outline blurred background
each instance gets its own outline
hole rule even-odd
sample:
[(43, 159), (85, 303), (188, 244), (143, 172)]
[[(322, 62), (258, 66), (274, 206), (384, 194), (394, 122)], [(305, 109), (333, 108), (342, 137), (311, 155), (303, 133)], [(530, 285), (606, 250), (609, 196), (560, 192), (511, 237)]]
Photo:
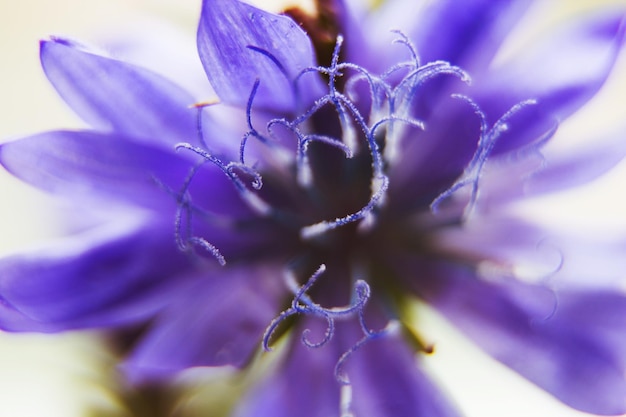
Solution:
[[(102, 34), (121, 32), (146, 19), (165, 19), (193, 35), (200, 7), (200, 0), (24, 0), (18, 1), (0, 0), (0, 140), (58, 127), (77, 127), (81, 124), (64, 106), (44, 77), (38, 62), (38, 41), (51, 35), (63, 35), (88, 41), (96, 39)], [(56, 335), (28, 335), (0, 334), (0, 416), (76, 417), (81, 416), (140, 416), (122, 390), (115, 366), (115, 359), (100, 334), (87, 332)], [(524, 416), (579, 417), (587, 415), (567, 408), (480, 352), (432, 312), (425, 312), (421, 315), (425, 333), (437, 344), (437, 353), (425, 359), (426, 364), (468, 417), (520, 417)], [(626, 232), (625, 165), (621, 164), (611, 174), (580, 189), (525, 204), (519, 211), (565, 229), (598, 230), (608, 233)], [(0, 254), (12, 253), (58, 233), (55, 223), (57, 205), (40, 193), (17, 182), (4, 171), (0, 171)], [(584, 146), (584, 142), (621, 127), (626, 133), (626, 114), (623, 103), (626, 92), (626, 59), (623, 55), (617, 69), (605, 88), (587, 107), (562, 127), (554, 146), (571, 147)], [(626, 7), (626, 0), (543, 0), (512, 42), (512, 47), (538, 35), (560, 21), (603, 3)], [(207, 387), (191, 387), (183, 397), (190, 405), (179, 410), (177, 416), (215, 415), (202, 410), (212, 397)], [(153, 411), (144, 415), (163, 415)]]

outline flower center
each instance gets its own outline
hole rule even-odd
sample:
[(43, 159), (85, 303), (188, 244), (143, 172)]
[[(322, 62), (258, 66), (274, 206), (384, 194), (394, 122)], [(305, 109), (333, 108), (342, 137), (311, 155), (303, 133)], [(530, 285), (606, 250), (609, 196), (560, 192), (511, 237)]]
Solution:
[[(414, 103), (423, 84), (436, 76), (447, 74), (468, 82), (470, 77), (459, 68), (440, 61), (421, 65), (415, 48), (404, 34), (397, 32), (396, 42), (406, 48), (409, 60), (398, 63), (382, 74), (373, 74), (359, 65), (339, 60), (344, 37), (338, 35), (329, 65), (304, 69), (292, 83), (296, 99), (300, 88), (306, 88), (307, 74), (321, 74), (327, 81), (327, 92), (312, 103), (298, 106), (293, 115), (276, 117), (255, 111), (254, 102), (261, 80), (257, 80), (252, 87), (246, 109), (247, 131), (242, 135), (239, 162), (224, 162), (210, 152), (202, 134), (202, 114), (205, 104), (197, 105), (201, 147), (186, 143), (177, 145), (201, 156), (201, 163), (194, 167), (177, 197), (181, 206), (177, 216), (177, 242), (183, 251), (195, 246), (206, 250), (223, 265), (226, 261), (219, 248), (209, 242), (210, 236), (196, 236), (189, 224), (192, 210), (188, 190), (201, 165), (208, 163), (215, 165), (230, 179), (242, 200), (262, 219), (268, 219), (287, 231), (287, 235), (300, 242), (297, 248), (324, 262), (328, 262), (325, 258), (351, 259), (372, 257), (381, 243), (402, 234), (400, 229), (380, 227), (380, 221), (397, 225), (397, 220), (385, 217), (384, 210), (390, 181), (387, 171), (397, 160), (406, 136), (424, 128), (424, 123), (414, 117)], [(278, 71), (283, 67), (271, 53), (251, 44), (249, 48), (276, 64)], [(261, 158), (261, 166), (247, 164), (251, 152), (256, 159)], [(454, 186), (436, 200), (436, 205), (454, 191)], [(480, 156), (479, 165), (486, 159), (487, 148)], [(462, 98), (474, 105), (470, 99)]]
[[(239, 196), (256, 216), (250, 228), (271, 225), (269, 233), (276, 235), (282, 242), (273, 254), (288, 262), (286, 284), (294, 295), (291, 305), (268, 326), (264, 339), (264, 347), (269, 350), (272, 336), (282, 322), (295, 314), (320, 317), (327, 322), (327, 331), (321, 340), (311, 340), (304, 334), (302, 340), (308, 347), (321, 347), (333, 338), (336, 320), (350, 318), (359, 322), (362, 337), (337, 360), (336, 377), (341, 384), (348, 385), (350, 380), (342, 372), (343, 361), (369, 340), (397, 331), (400, 312), (392, 310), (387, 317), (388, 323), (372, 330), (366, 322), (366, 308), (371, 294), (398, 311), (406, 296), (395, 280), (388, 264), (394, 251), (407, 252), (425, 257), (441, 255), (431, 241), (431, 236), (442, 224), (462, 222), (463, 208), (450, 217), (433, 215), (442, 203), (462, 188), (469, 188), (470, 195), (464, 208), (467, 215), (475, 203), (480, 174), (498, 139), (507, 129), (507, 120), (534, 100), (516, 104), (490, 128), (478, 104), (467, 96), (452, 95), (478, 116), (480, 128), (476, 151), (460, 176), (433, 200), (421, 203), (407, 213), (396, 210), (394, 197), (389, 195), (390, 169), (402, 158), (401, 151), (405, 142), (426, 127), (415, 115), (416, 102), (424, 84), (439, 75), (450, 75), (468, 83), (470, 77), (460, 68), (441, 61), (421, 65), (414, 47), (405, 35), (397, 31), (396, 42), (406, 48), (408, 59), (394, 65), (382, 74), (373, 74), (360, 65), (339, 61), (343, 37), (337, 36), (329, 65), (304, 69), (291, 83), (296, 103), (291, 115), (277, 115), (255, 110), (254, 99), (263, 80), (258, 79), (252, 87), (245, 111), (247, 128), (242, 137), (238, 161), (225, 162), (211, 153), (202, 136), (202, 105), (197, 106), (201, 146), (184, 143), (177, 146), (201, 156), (201, 162), (192, 169), (182, 189), (176, 196), (180, 207), (176, 218), (177, 241), (181, 249), (199, 248), (208, 252), (223, 265), (229, 260), (209, 241), (211, 236), (196, 236), (190, 218), (194, 211), (188, 190), (201, 166), (208, 163), (218, 167), (232, 183)], [(312, 103), (298, 103), (299, 88), (306, 88), (305, 74), (320, 74), (327, 82), (327, 91)], [(249, 49), (263, 55), (281, 69), (283, 65), (269, 52), (250, 44)], [(429, 350), (416, 336), (414, 342), (418, 349)], [(319, 278), (328, 271), (332, 271), (332, 279)], [(427, 221), (420, 221), (418, 215), (426, 215)]]

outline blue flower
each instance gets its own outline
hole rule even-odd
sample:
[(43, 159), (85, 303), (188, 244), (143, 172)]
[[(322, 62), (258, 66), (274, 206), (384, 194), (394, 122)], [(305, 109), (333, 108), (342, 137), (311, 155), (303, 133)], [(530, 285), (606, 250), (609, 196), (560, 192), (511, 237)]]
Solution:
[[(0, 260), (0, 326), (7, 331), (57, 332), (70, 329), (109, 328), (133, 334), (133, 344), (124, 365), (130, 378), (161, 378), (192, 366), (246, 366), (260, 346), (269, 351), (278, 343), (285, 351), (276, 370), (245, 394), (234, 410), (234, 416), (457, 416), (457, 411), (420, 367), (419, 357), (433, 351), (412, 322), (409, 305), (418, 299), (433, 306), (485, 351), (570, 406), (587, 412), (610, 415), (626, 413), (626, 297), (614, 283), (599, 283), (596, 275), (577, 280), (562, 267), (577, 260), (576, 245), (505, 211), (510, 202), (583, 183), (611, 169), (626, 153), (625, 141), (599, 141), (589, 152), (571, 157), (544, 153), (544, 145), (554, 136), (559, 124), (586, 103), (601, 87), (612, 68), (624, 38), (624, 15), (612, 10), (590, 15), (497, 66), (493, 62), (508, 33), (531, 3), (527, 1), (440, 1), (414, 12), (401, 0), (389, 1), (374, 12), (340, 0), (319, 1), (317, 17), (293, 8), (278, 16), (235, 0), (204, 0), (197, 40), (200, 62), (219, 100), (205, 102), (183, 87), (189, 80), (171, 80), (139, 65), (109, 57), (75, 41), (55, 37), (40, 44), (43, 71), (62, 97), (91, 128), (40, 133), (0, 145), (0, 162), (12, 175), (81, 206), (80, 230), (46, 248)], [(518, 266), (531, 264), (538, 253), (555, 255), (555, 267), (531, 281), (523, 278)]]

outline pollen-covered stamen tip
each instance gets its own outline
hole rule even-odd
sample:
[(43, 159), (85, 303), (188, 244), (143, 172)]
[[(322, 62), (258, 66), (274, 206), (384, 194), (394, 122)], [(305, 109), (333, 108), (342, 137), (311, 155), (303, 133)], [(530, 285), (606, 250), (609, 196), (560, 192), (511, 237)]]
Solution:
[(258, 214), (262, 216), (266, 216), (270, 214), (272, 210), (271, 206), (255, 193), (250, 190), (235, 171), (239, 169), (245, 173), (251, 175), (253, 179), (251, 185), (253, 189), (259, 189), (262, 184), (262, 178), (260, 174), (256, 172), (251, 168), (241, 164), (234, 163), (224, 164), (221, 160), (205, 150), (187, 143), (180, 143), (175, 146), (176, 150), (185, 149), (192, 151), (219, 168), (232, 182), (244, 202), (253, 210)]
[(209, 100), (193, 103), (187, 107), (193, 109), (200, 109), (211, 106), (216, 105), (220, 103), (219, 99), (215, 98)]
[(219, 249), (209, 242), (202, 238), (193, 236), (189, 238), (189, 242), (203, 249), (214, 256), (218, 262), (222, 266), (226, 266), (226, 261), (222, 254), (220, 253)]
[(355, 282), (352, 300), (348, 306), (327, 308), (314, 303), (306, 293), (326, 269), (325, 265), (322, 264), (303, 286), (296, 290), (294, 283), (290, 281), (288, 276), (287, 284), (295, 294), (290, 308), (282, 312), (278, 317), (273, 320), (264, 332), (263, 341), (263, 347), (267, 352), (272, 350), (269, 344), (271, 337), (282, 322), (291, 316), (301, 314), (325, 319), (327, 323), (327, 328), (321, 340), (317, 342), (312, 342), (309, 338), (310, 330), (306, 328), (303, 332), (301, 338), (303, 344), (311, 348), (317, 348), (326, 344), (333, 338), (335, 331), (335, 320), (344, 320), (356, 317), (362, 322), (363, 311), (370, 297), (370, 287), (365, 281), (359, 280)]
[[(217, 247), (202, 238), (192, 235), (192, 217), (195, 210), (201, 211), (192, 205), (190, 196), (188, 190), (195, 176), (206, 161), (202, 162), (192, 167), (189, 173), (185, 179), (182, 188), (177, 192), (172, 190), (156, 178), (153, 178), (155, 182), (169, 194), (176, 199), (177, 207), (175, 214), (174, 229), (174, 238), (178, 249), (182, 252), (187, 252), (191, 250), (193, 245), (199, 247), (213, 256), (222, 267), (226, 264), (226, 260)], [(205, 212), (204, 215), (211, 215)]]
[(263, 347), (265, 351), (271, 351), (272, 349), (269, 345), (270, 339), (277, 328), (284, 320), (293, 315), (302, 313), (301, 309), (299, 305), (301, 300), (308, 305), (314, 304), (306, 294), (306, 292), (315, 282), (320, 275), (326, 271), (326, 266), (322, 263), (317, 270), (302, 287), (297, 288), (297, 284), (293, 275), (289, 274), (286, 277), (286, 284), (291, 291), (294, 292), (294, 298), (292, 301), (291, 307), (284, 311), (270, 323), (270, 325), (265, 330), (263, 338)]
[(442, 202), (450, 197), (458, 190), (468, 185), (471, 185), (469, 200), (465, 208), (465, 216), (469, 215), (476, 204), (478, 196), (478, 184), (484, 168), (502, 134), (509, 130), (509, 120), (523, 109), (529, 106), (537, 104), (537, 100), (533, 99), (524, 100), (514, 105), (489, 128), (486, 115), (479, 105), (472, 98), (459, 94), (455, 94), (451, 97), (465, 101), (473, 110), (480, 120), (480, 132), (476, 150), (472, 158), (466, 167), (461, 177), (454, 182), (451, 186), (434, 199), (430, 206), (432, 212), (436, 214)]

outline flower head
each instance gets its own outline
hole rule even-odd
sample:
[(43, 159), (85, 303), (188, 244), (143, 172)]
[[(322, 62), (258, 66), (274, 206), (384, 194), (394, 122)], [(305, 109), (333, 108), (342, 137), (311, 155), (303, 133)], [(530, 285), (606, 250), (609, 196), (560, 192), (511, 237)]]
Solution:
[(39, 251), (0, 260), (0, 324), (4, 330), (53, 332), (79, 328), (131, 329), (136, 338), (124, 366), (132, 378), (160, 377), (194, 366), (245, 366), (259, 346), (268, 351), (282, 338), (286, 353), (275, 371), (245, 395), (234, 411), (235, 416), (454, 416), (459, 414), (420, 367), (419, 357), (433, 351), (412, 322), (407, 305), (418, 299), (431, 304), (488, 353), (573, 408), (600, 414), (626, 413), (625, 295), (609, 286), (582, 286), (553, 268), (551, 279), (522, 280), (516, 269), (542, 250), (555, 254), (560, 265), (570, 260), (557, 238), (524, 220), (507, 216), (504, 207), (514, 200), (587, 180), (615, 164), (626, 152), (622, 142), (570, 162), (541, 153), (562, 122), (593, 96), (608, 76), (624, 38), (624, 15), (612, 11), (586, 17), (505, 65), (491, 65), (508, 32), (529, 5), (524, 1), (437, 1), (414, 16), (402, 1), (390, 1), (373, 13), (339, 0), (319, 1), (316, 17), (293, 8), (278, 16), (236, 0), (204, 0), (197, 37), (200, 61), (218, 99), (206, 101), (152, 70), (101, 54), (74, 41), (55, 37), (40, 44), (44, 72), (65, 101), (91, 126), (87, 130), (45, 132), (0, 145), (0, 163), (12, 174), (40, 188), (75, 201), (94, 217), (91, 227)]

